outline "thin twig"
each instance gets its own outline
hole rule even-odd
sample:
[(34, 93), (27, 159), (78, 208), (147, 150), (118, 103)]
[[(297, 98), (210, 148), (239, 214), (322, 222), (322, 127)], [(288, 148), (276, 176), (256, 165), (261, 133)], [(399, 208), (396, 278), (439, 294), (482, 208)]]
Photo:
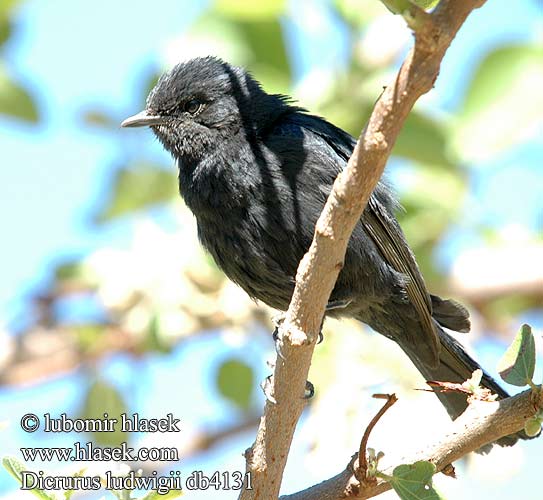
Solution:
[(354, 471), (355, 477), (362, 483), (367, 482), (368, 478), (367, 471), (368, 473), (367, 454), (367, 444), (370, 434), (375, 426), (388, 409), (396, 403), (398, 399), (395, 394), (374, 394), (372, 397), (379, 399), (385, 399), (387, 400), (383, 406), (371, 420), (366, 429), (361, 440), (358, 455), (358, 466)]
[[(420, 451), (408, 456), (400, 456), (401, 451), (395, 450), (386, 454), (379, 464), (379, 471), (390, 476), (397, 465), (414, 463), (421, 460), (429, 461), (435, 465), (437, 472), (445, 471), (448, 475), (452, 472), (450, 466), (453, 462), (476, 450), (505, 436), (513, 434), (523, 429), (525, 422), (534, 416), (543, 405), (543, 394), (529, 390), (496, 402), (476, 401), (469, 405), (466, 411), (446, 428), (443, 429), (443, 434), (438, 441), (421, 447)], [(380, 479), (374, 484), (362, 483), (354, 476), (352, 467), (349, 463), (346, 468), (339, 474), (305, 490), (289, 495), (282, 496), (280, 500), (340, 500), (346, 497), (361, 499), (372, 498), (390, 489), (390, 484)], [(357, 495), (350, 495), (354, 490)]]

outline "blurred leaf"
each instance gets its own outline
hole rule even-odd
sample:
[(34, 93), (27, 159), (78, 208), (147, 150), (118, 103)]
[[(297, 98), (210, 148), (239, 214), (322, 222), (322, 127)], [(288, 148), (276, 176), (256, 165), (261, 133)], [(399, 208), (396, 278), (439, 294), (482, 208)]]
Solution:
[(483, 161), (494, 157), (515, 144), (527, 139), (541, 128), (543, 109), (543, 47), (524, 45), (502, 47), (489, 54), (479, 66), (466, 93), (464, 101), (458, 116), (458, 124), (453, 137), (452, 146), (456, 154), (465, 161)]
[(0, 0), (0, 14), (3, 15), (8, 15), (12, 13), (13, 9), (17, 6), (22, 3), (22, 0)]
[(539, 418), (535, 417), (526, 421), (524, 426), (524, 430), (528, 437), (534, 437), (538, 436), (541, 432), (542, 420)]
[(103, 223), (117, 217), (129, 214), (156, 204), (168, 202), (174, 199), (178, 194), (177, 180), (173, 170), (166, 170), (149, 163), (138, 163), (129, 168), (121, 168), (117, 170), (113, 182), (113, 192), (110, 199), (94, 218), (95, 223)]
[[(7, 456), (2, 459), (2, 463), (6, 470), (22, 485), (22, 477), (21, 473), (24, 471), (29, 471), (29, 469), (26, 465), (15, 458)], [(57, 498), (52, 492), (51, 494), (36, 488), (34, 488), (26, 491), (29, 491), (39, 498), (43, 500), (57, 500)]]
[[(388, 10), (394, 14), (401, 14), (409, 10), (411, 6), (411, 0), (380, 0), (386, 6)], [(414, 1), (413, 3), (419, 3)]]
[(170, 344), (166, 343), (160, 332), (160, 316), (155, 312), (151, 317), (143, 342), (143, 348), (145, 353), (152, 352), (167, 353), (171, 352), (171, 348)]
[[(418, 164), (414, 169), (413, 179), (401, 193), (400, 201), (406, 212), (398, 212), (398, 217), (411, 245), (415, 247), (429, 243), (433, 243), (438, 240), (458, 213), (462, 205), (466, 188), (464, 181), (460, 174), (454, 171), (434, 168)], [(425, 231), (420, 231), (423, 226)]]
[(224, 284), (226, 278), (223, 272), (218, 267), (213, 258), (206, 252), (199, 252), (193, 260), (193, 265), (184, 271), (187, 277), (203, 294), (209, 294), (218, 292)]
[(12, 31), (12, 24), (9, 18), (8, 18), (4, 16), (0, 15), (0, 46), (1, 46), (8, 40), (11, 35)]
[(258, 20), (274, 18), (282, 14), (285, 10), (286, 4), (286, 0), (261, 0), (257, 2), (248, 2), (245, 0), (215, 0), (214, 5), (216, 11), (221, 14), (234, 18), (242, 20)]
[(439, 0), (411, 0), (412, 2), (422, 8), (427, 10), (432, 8), (436, 6), (439, 2)]
[(267, 73), (279, 75), (289, 83), (292, 75), (285, 42), (281, 25), (278, 19), (277, 19), (249, 22), (239, 22), (238, 27), (252, 53), (252, 62), (249, 64), (255, 75), (263, 84), (268, 92), (275, 92), (273, 79), (267, 79), (264, 73), (264, 68), (269, 68)]
[(233, 63), (247, 67), (262, 83), (265, 89), (269, 92), (285, 91), (291, 80), (291, 71), (281, 25), (278, 19), (259, 19), (250, 21), (243, 19), (235, 19), (222, 16), (218, 13), (211, 13), (201, 17), (182, 38), (179, 57), (184, 59), (213, 53)]
[[(120, 422), (122, 413), (128, 413), (127, 407), (121, 394), (117, 388), (106, 381), (98, 379), (91, 384), (85, 395), (83, 404), (78, 418), (87, 419), (104, 419), (104, 413), (107, 413), (107, 418), (115, 418)], [(120, 446), (121, 443), (127, 440), (128, 433), (124, 433), (120, 430), (121, 426), (117, 424), (114, 432), (93, 432), (91, 434), (96, 443), (101, 446)]]
[(2, 114), (28, 122), (35, 123), (39, 122), (39, 117), (38, 110), (29, 92), (20, 85), (11, 79), (4, 67), (0, 66), (0, 114)]
[[(359, 136), (360, 132), (369, 118), (373, 108), (372, 104), (363, 99), (357, 99), (349, 96), (344, 89), (338, 89), (337, 93), (334, 93), (333, 99), (328, 101), (320, 107), (320, 112), (327, 120), (343, 129), (355, 137)], [(351, 112), (356, 108), (356, 113)]]
[(250, 58), (250, 49), (247, 45), (237, 23), (231, 21), (212, 12), (198, 18), (188, 31), (182, 35), (178, 52), (180, 60), (193, 58), (199, 56), (205, 56), (210, 54), (214, 54), (234, 64), (246, 65)]
[(435, 467), (432, 463), (425, 461), (419, 461), (413, 464), (397, 466), (393, 472), (393, 476), (386, 478), (400, 498), (403, 500), (438, 500), (441, 498), (432, 486), (432, 477), (435, 472)]
[(143, 86), (142, 86), (144, 94), (143, 96), (141, 109), (145, 108), (146, 101), (148, 96), (153, 89), (156, 85), (162, 73), (159, 69), (154, 69), (145, 77)]
[(55, 281), (60, 282), (72, 280), (77, 280), (83, 278), (85, 273), (83, 263), (81, 259), (75, 258), (69, 258), (59, 263), (54, 266)]
[(409, 11), (411, 4), (417, 5), (419, 7), (423, 9), (429, 9), (434, 7), (440, 0), (380, 0), (393, 14), (402, 14)]
[(250, 406), (253, 389), (254, 380), (254, 376), (252, 368), (244, 362), (238, 359), (233, 358), (223, 362), (219, 368), (217, 375), (216, 384), (221, 395), (233, 403), (242, 410), (247, 410)]
[(432, 206), (441, 209), (446, 213), (458, 211), (462, 206), (463, 197), (466, 191), (465, 181), (463, 177), (460, 173), (448, 170), (443, 170), (427, 165), (416, 165), (413, 170), (413, 178), (401, 194), (401, 202), (406, 204), (411, 208)]
[(388, 13), (384, 6), (381, 2), (367, 2), (364, 4), (364, 8), (360, 8), (360, 0), (334, 0), (333, 4), (338, 14), (353, 28), (362, 28), (379, 16)]
[(183, 491), (171, 490), (164, 494), (160, 494), (156, 491), (152, 491), (148, 493), (144, 496), (138, 500), (168, 500), (178, 498), (183, 495)]
[(394, 147), (392, 154), (419, 162), (443, 166), (450, 168), (456, 166), (447, 155), (448, 131), (441, 122), (413, 110), (408, 117)]
[(517, 386), (524, 386), (532, 383), (535, 367), (535, 343), (530, 325), (524, 324), (517, 334), (514, 340), (498, 364), (498, 370), (502, 379), (508, 383)]
[(70, 329), (79, 350), (90, 356), (94, 353), (99, 352), (103, 352), (104, 346), (100, 339), (102, 339), (105, 325), (99, 324), (70, 324)]
[[(79, 490), (76, 489), (70, 489), (64, 491), (64, 500), (70, 500), (73, 495)], [(86, 469), (81, 469), (72, 475), (72, 477), (84, 477)]]
[(87, 125), (105, 128), (110, 130), (114, 129), (118, 129), (119, 125), (119, 120), (106, 110), (95, 109), (83, 112), (82, 117), (83, 122)]
[(522, 294), (505, 294), (502, 296), (498, 296), (490, 298), (481, 305), (483, 311), (486, 316), (492, 318), (496, 321), (503, 323), (510, 321), (513, 317), (517, 316), (530, 309), (536, 309), (541, 307), (540, 299), (538, 295)]

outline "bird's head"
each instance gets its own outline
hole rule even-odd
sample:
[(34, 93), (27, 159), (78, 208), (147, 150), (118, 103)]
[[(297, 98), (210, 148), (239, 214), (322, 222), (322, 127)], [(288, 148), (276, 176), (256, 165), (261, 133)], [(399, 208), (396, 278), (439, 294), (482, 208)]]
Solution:
[(281, 108), (288, 106), (281, 97), (266, 94), (257, 82), (242, 69), (231, 65), (215, 57), (207, 57), (194, 59), (179, 64), (162, 76), (148, 97), (145, 110), (125, 120), (120, 126), (128, 127), (150, 126), (166, 149), (175, 157), (184, 159), (197, 160), (222, 141), (234, 139), (240, 131), (246, 134), (256, 133)]

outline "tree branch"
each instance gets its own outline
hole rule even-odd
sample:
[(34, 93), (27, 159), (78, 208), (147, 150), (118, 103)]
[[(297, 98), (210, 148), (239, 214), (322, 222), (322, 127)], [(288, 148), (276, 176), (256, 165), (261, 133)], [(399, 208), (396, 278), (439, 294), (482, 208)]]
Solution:
[[(420, 460), (431, 461), (436, 467), (436, 472), (444, 470), (449, 464), (478, 449), (503, 437), (517, 432), (524, 428), (524, 423), (536, 414), (539, 409), (543, 408), (543, 399), (541, 391), (528, 390), (512, 397), (495, 402), (476, 401), (469, 405), (465, 412), (453, 422), (451, 422), (443, 437), (436, 443), (424, 447), (412, 456), (400, 458), (386, 456), (380, 462), (380, 470), (389, 476), (392, 472), (396, 465), (413, 463)], [(350, 498), (364, 499), (371, 498), (391, 489), (390, 484), (380, 479), (376, 484), (360, 484), (353, 474), (353, 469), (357, 468), (357, 463), (350, 465), (339, 474), (319, 484), (302, 491), (289, 495), (281, 496), (281, 500), (339, 500), (349, 497), (347, 492), (352, 492)]]
[(279, 342), (282, 354), (277, 360), (273, 376), (270, 381), (269, 394), (255, 442), (246, 453), (247, 469), (252, 475), (254, 489), (241, 491), (240, 500), (259, 499), (268, 500), (278, 497), (282, 477), (296, 424), (305, 406), (304, 392), (315, 343), (323, 320), (325, 308), (342, 266), (349, 238), (382, 174), (389, 155), (408, 114), (419, 97), (431, 89), (438, 74), (442, 58), (457, 32), (471, 11), (483, 4), (485, 0), (442, 0), (434, 12), (417, 20), (414, 46), (407, 56), (393, 84), (387, 87), (377, 102), (367, 125), (361, 134), (347, 166), (337, 178), (323, 211), (316, 225), (313, 241), (309, 250), (300, 263), (296, 278), (296, 285), (286, 317), (280, 329)]

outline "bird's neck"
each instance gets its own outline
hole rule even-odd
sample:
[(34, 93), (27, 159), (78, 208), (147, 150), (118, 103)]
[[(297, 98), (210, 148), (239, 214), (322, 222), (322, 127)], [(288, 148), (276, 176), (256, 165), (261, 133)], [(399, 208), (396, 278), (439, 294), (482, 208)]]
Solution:
[(221, 211), (228, 210), (234, 213), (245, 214), (249, 200), (256, 195), (261, 186), (261, 176), (271, 153), (266, 147), (263, 139), (281, 117), (299, 109), (285, 103), (282, 97), (263, 93), (256, 98), (253, 94), (251, 105), (246, 107), (252, 113), (242, 115), (237, 129), (231, 128), (215, 135), (216, 141), (205, 145), (205, 153), (201, 153), (198, 158), (183, 156), (177, 157), (180, 193), (187, 205), (198, 218), (213, 218)]
[(250, 165), (246, 164), (249, 155), (243, 151), (243, 146), (232, 140), (227, 144), (219, 144), (199, 160), (187, 158), (178, 158), (177, 163), (179, 171), (179, 191), (185, 202), (197, 218), (214, 218), (218, 212), (226, 210), (233, 211), (243, 211), (247, 203), (247, 198), (256, 183), (249, 169)]

